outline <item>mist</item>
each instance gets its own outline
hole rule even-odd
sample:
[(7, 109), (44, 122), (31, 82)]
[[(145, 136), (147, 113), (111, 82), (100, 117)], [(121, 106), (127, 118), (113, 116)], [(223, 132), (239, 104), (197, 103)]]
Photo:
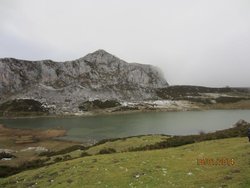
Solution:
[(65, 61), (79, 58), (98, 49), (103, 49), (128, 62), (133, 62), (156, 65), (163, 72), (170, 85), (199, 85), (215, 87), (223, 87), (227, 86), (238, 87), (250, 87), (249, 71), (250, 67), (250, 1), (246, 0), (161, 0), (154, 1), (150, 0), (75, 0), (71, 1), (63, 0), (17, 0), (0, 0), (0, 58), (9, 57), (31, 60), (51, 59), (55, 61)]

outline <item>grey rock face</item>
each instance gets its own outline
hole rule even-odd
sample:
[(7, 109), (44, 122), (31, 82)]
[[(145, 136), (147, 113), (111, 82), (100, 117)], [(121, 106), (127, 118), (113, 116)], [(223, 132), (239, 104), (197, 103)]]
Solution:
[(135, 100), (153, 99), (157, 96), (154, 89), (168, 86), (167, 82), (156, 68), (150, 65), (146, 65), (134, 63), (128, 63), (102, 50), (97, 51), (89, 54), (82, 58), (73, 61), (59, 62), (54, 62), (50, 60), (36, 61), (31, 61), (19, 60), (11, 58), (6, 58), (0, 59), (0, 103), (3, 103), (4, 101), (18, 98), (27, 98), (34, 99), (49, 105), (53, 105), (57, 112), (61, 112), (65, 111), (72, 112), (77, 112), (79, 103), (88, 100), (100, 99), (102, 100), (113, 99), (130, 101)]

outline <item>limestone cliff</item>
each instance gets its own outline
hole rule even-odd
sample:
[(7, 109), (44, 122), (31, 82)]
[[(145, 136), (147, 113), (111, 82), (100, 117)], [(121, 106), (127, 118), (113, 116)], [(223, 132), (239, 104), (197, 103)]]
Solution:
[(55, 62), (50, 60), (34, 61), (19, 60), (11, 58), (6, 58), (0, 59), (0, 103), (10, 100), (27, 98), (36, 100), (46, 105), (51, 106), (59, 112), (77, 112), (79, 104), (84, 101), (97, 99), (104, 100), (108, 99), (127, 100), (125, 101), (141, 100), (157, 98), (155, 89), (168, 86), (168, 84), (157, 68), (150, 65), (146, 65), (134, 63), (128, 63), (102, 50), (97, 51), (89, 54), (82, 58), (73, 61), (59, 62)]

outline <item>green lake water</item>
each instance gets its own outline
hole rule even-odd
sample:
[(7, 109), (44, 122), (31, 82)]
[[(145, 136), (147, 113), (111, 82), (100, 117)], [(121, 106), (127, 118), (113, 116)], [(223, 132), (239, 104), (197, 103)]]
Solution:
[(102, 139), (111, 138), (133, 136), (137, 135), (152, 134), (184, 135), (192, 134), (196, 134), (201, 131), (208, 132), (224, 129), (230, 127), (239, 120), (243, 119), (250, 122), (250, 110), (209, 110), (207, 111), (196, 111), (174, 112), (157, 112), (137, 113), (113, 115), (107, 115), (84, 117), (56, 118), (38, 118), (16, 119), (1, 119), (0, 124), (3, 124), (8, 127), (17, 128), (47, 129), (56, 128), (63, 128), (67, 130), (67, 135), (61, 139), (75, 140), (85, 142), (90, 142), (97, 141)]

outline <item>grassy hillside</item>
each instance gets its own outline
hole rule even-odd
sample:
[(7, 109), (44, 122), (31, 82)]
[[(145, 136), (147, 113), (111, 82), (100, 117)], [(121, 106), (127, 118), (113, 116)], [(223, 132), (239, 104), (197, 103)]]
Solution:
[(111, 148), (115, 150), (117, 152), (125, 152), (130, 151), (130, 150), (139, 148), (144, 147), (148, 145), (153, 145), (163, 141), (167, 140), (168, 136), (162, 135), (147, 135), (143, 136), (140, 136), (125, 138), (114, 141), (109, 141), (99, 145), (93, 146), (95, 147), (90, 147), (86, 152), (91, 155), (97, 154), (101, 151), (105, 149)]
[[(246, 187), (250, 187), (250, 181), (249, 177), (250, 171), (250, 144), (246, 138), (230, 138), (224, 139), (208, 141), (172, 148), (158, 150), (118, 153), (102, 155), (89, 156), (62, 162), (32, 170), (26, 171), (7, 178), (0, 179), (0, 187), (92, 187), (165, 187)], [(203, 165), (197, 164), (197, 159), (204, 159), (202, 158), (213, 159), (233, 159), (233, 163), (215, 165), (207, 164)]]

